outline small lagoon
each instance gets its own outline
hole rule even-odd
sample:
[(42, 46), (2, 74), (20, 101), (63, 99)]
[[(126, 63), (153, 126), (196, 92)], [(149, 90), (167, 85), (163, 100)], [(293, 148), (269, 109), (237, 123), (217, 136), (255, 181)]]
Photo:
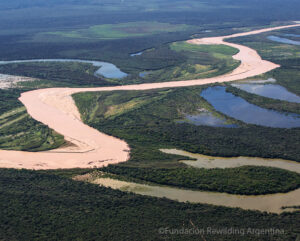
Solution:
[(291, 37), (295, 37), (300, 38), (300, 35), (296, 34), (282, 34), (285, 36)]
[(143, 53), (143, 51), (139, 52), (130, 54), (131, 57), (138, 56), (142, 55)]
[(182, 121), (178, 121), (177, 123), (190, 123), (198, 126), (202, 125), (216, 127), (220, 127), (233, 128), (238, 127), (237, 125), (233, 124), (228, 124), (227, 125), (226, 120), (219, 118), (213, 115), (211, 112), (207, 111), (202, 111), (201, 113), (194, 115), (185, 115), (186, 120)]
[(242, 83), (257, 84), (271, 83), (275, 83), (276, 81), (276, 80), (272, 78), (268, 78), (268, 79), (255, 80), (251, 80), (243, 81)]
[(297, 95), (288, 91), (287, 89), (279, 85), (273, 84), (245, 84), (241, 83), (243, 84), (232, 84), (232, 86), (240, 89), (250, 93), (274, 99), (282, 100), (296, 103), (300, 103), (300, 97)]
[(267, 37), (269, 40), (281, 43), (295, 45), (300, 45), (300, 41), (291, 40), (287, 38), (284, 38), (276, 36), (275, 36), (272, 35)]
[(280, 113), (276, 111), (272, 110), (265, 109), (255, 105), (248, 102), (242, 98), (234, 95), (232, 93), (226, 92), (226, 87), (220, 86), (216, 86), (214, 87), (210, 87), (201, 92), (201, 96), (205, 99), (218, 111), (226, 115), (249, 124), (254, 124), (269, 127), (285, 128), (289, 128), (300, 127), (300, 116), (296, 114), (288, 113)]
[(143, 78), (150, 74), (150, 71), (144, 71), (139, 73), (139, 77)]
[(120, 79), (125, 77), (128, 76), (128, 75), (120, 70), (118, 67), (111, 63), (106, 62), (94, 61), (87, 60), (71, 59), (34, 59), (30, 60), (24, 60), (4, 61), (0, 61), (0, 65), (6, 64), (23, 63), (45, 62), (69, 62), (86, 63), (91, 64), (96, 67), (99, 67), (99, 69), (95, 71), (94, 75), (97, 77), (102, 76), (107, 77), (105, 78)]

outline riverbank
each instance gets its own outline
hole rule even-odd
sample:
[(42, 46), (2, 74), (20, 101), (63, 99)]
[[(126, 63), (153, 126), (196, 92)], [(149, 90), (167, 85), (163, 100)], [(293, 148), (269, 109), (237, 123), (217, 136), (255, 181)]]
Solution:
[(275, 30), (293, 27), (299, 27), (300, 24), (270, 28), (227, 36), (201, 39), (195, 39), (187, 42), (194, 44), (224, 44), (239, 49), (239, 53), (232, 57), (241, 62), (240, 66), (231, 73), (212, 78), (184, 81), (155, 83), (135, 85), (130, 85), (110, 87), (90, 88), (62, 88), (42, 89), (23, 93), (20, 100), (26, 107), (29, 113), (32, 117), (53, 129), (57, 132), (65, 136), (66, 140), (74, 144), (77, 147), (70, 149), (66, 148), (53, 151), (38, 153), (34, 153), (14, 151), (0, 151), (1, 159), (0, 167), (17, 168), (40, 169), (72, 168), (77, 167), (83, 168), (100, 167), (110, 164), (124, 162), (128, 160), (129, 156), (129, 148), (126, 142), (104, 134), (82, 123), (79, 113), (71, 96), (73, 94), (83, 92), (87, 92), (123, 90), (143, 90), (201, 85), (226, 82), (242, 79), (258, 75), (279, 67), (280, 66), (271, 62), (263, 60), (261, 58), (255, 50), (238, 44), (233, 44), (225, 42), (225, 38), (230, 38), (255, 34)]

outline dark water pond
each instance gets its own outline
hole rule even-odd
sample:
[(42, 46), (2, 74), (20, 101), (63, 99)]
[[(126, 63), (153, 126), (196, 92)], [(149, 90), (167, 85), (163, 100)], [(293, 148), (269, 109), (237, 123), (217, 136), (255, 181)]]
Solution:
[(216, 86), (214, 87), (210, 87), (201, 92), (201, 96), (204, 98), (218, 111), (233, 118), (240, 120), (246, 123), (260, 125), (269, 127), (286, 128), (300, 127), (300, 116), (295, 114), (289, 113), (280, 113), (276, 111), (265, 109), (250, 103), (245, 100), (230, 93), (226, 92), (226, 88), (221, 86)]
[(297, 95), (288, 91), (287, 89), (279, 85), (273, 84), (233, 84), (231, 85), (247, 92), (259, 95), (270, 98), (282, 100), (291, 102), (300, 103), (300, 97)]

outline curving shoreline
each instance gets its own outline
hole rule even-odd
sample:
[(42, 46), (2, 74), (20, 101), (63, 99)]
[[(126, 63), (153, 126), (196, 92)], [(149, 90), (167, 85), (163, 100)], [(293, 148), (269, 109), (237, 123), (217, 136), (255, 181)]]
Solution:
[(268, 61), (262, 60), (256, 51), (246, 46), (225, 42), (225, 39), (262, 33), (264, 32), (294, 27), (300, 27), (300, 23), (292, 25), (263, 29), (250, 32), (218, 37), (188, 40), (192, 44), (224, 44), (239, 49), (239, 53), (233, 56), (234, 59), (241, 61), (240, 66), (230, 73), (220, 76), (211, 78), (183, 81), (177, 81), (108, 87), (88, 88), (57, 88), (41, 89), (22, 93), (20, 100), (25, 106), (28, 112), (32, 117), (53, 129), (64, 136), (66, 140), (74, 144), (75, 146), (37, 153), (17, 151), (10, 151), (0, 150), (0, 168), (54, 169), (61, 168), (73, 168), (77, 167), (84, 168), (101, 167), (110, 164), (124, 162), (129, 159), (129, 153), (130, 149), (125, 141), (104, 134), (84, 124), (81, 120), (80, 115), (74, 102), (70, 95), (81, 92), (111, 91), (118, 90), (146, 90), (153, 89), (183, 87), (226, 82), (243, 79), (265, 73), (281, 66)]
[(220, 169), (233, 168), (247, 166), (252, 166), (273, 167), (278, 168), (298, 173), (300, 174), (300, 164), (297, 162), (288, 160), (280, 159), (263, 158), (239, 156), (240, 157), (215, 157), (201, 154), (197, 154), (177, 149), (160, 149), (160, 151), (164, 153), (182, 156), (190, 158), (194, 160), (187, 160), (183, 159), (179, 161), (189, 166), (196, 168), (202, 168), (209, 169), (222, 168)]
[[(97, 178), (94, 180), (90, 181), (91, 183), (114, 189), (128, 192), (132, 192), (136, 194), (151, 196), (161, 198), (166, 198), (181, 202), (202, 203), (233, 208), (241, 208), (245, 210), (252, 210), (279, 214), (288, 211), (299, 211), (299, 208), (282, 209), (282, 207), (286, 207), (299, 206), (300, 188), (286, 193), (281, 193), (262, 195), (240, 195), (206, 191), (199, 191), (168, 186), (141, 184), (132, 182), (122, 181), (116, 179), (106, 178)], [(80, 180), (80, 175), (73, 179)]]
[(107, 78), (113, 78), (111, 79), (118, 78), (123, 78), (127, 76), (127, 74), (121, 71), (118, 67), (111, 63), (99, 61), (84, 60), (78, 59), (32, 59), (30, 60), (22, 60), (4, 61), (0, 61), (0, 65), (12, 64), (17, 63), (29, 63), (40, 62), (45, 63), (50, 62), (59, 62), (66, 63), (70, 62), (81, 63), (90, 64), (95, 67), (96, 67), (100, 68), (98, 69), (94, 72), (94, 76), (96, 77), (103, 76)]

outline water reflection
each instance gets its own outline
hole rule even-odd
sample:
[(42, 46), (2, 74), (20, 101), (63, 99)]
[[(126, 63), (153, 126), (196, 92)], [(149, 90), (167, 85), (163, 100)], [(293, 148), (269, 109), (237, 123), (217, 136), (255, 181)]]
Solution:
[(300, 35), (296, 34), (284, 34), (282, 35), (292, 37), (296, 37), (300, 38)]
[(179, 121), (177, 122), (180, 123), (190, 123), (198, 126), (203, 125), (208, 126), (219, 127), (234, 128), (239, 126), (235, 124), (228, 124), (227, 125), (226, 120), (219, 118), (213, 115), (211, 112), (207, 111), (202, 111), (201, 113), (194, 115), (185, 115), (185, 119), (187, 120)]
[(269, 40), (281, 43), (296, 45), (300, 45), (300, 41), (291, 40), (289, 39), (276, 36), (271, 35), (271, 36), (266, 37), (269, 39)]
[(290, 92), (285, 88), (279, 85), (269, 84), (264, 85), (262, 84), (233, 84), (231, 85), (247, 92), (259, 95), (270, 98), (282, 100), (291, 102), (300, 103), (300, 97)]
[(142, 52), (139, 52), (130, 54), (131, 57), (138, 56), (142, 55), (143, 54), (143, 50)]
[(287, 128), (300, 127), (300, 116), (295, 114), (287, 113), (280, 113), (276, 111), (265, 109), (249, 103), (245, 100), (240, 97), (234, 95), (230, 93), (226, 92), (226, 88), (222, 86), (216, 86), (214, 87), (210, 87), (201, 92), (201, 96), (204, 98), (218, 111), (233, 118), (237, 119), (250, 124), (255, 124), (270, 127)]

